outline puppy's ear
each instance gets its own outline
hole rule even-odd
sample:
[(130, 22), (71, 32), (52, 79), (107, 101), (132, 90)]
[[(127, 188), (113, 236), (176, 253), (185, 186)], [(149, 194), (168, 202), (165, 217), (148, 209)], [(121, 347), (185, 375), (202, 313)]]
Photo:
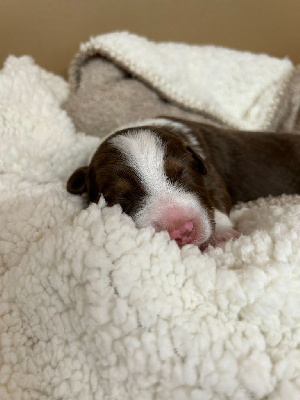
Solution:
[(203, 176), (207, 174), (207, 169), (203, 160), (200, 156), (196, 151), (196, 150), (191, 147), (192, 146), (187, 146), (187, 150), (193, 157), (197, 164), (198, 168)]
[(87, 192), (86, 178), (88, 169), (88, 167), (81, 167), (74, 171), (72, 175), (69, 178), (67, 182), (67, 190), (69, 193), (76, 194), (81, 194), (85, 192)]

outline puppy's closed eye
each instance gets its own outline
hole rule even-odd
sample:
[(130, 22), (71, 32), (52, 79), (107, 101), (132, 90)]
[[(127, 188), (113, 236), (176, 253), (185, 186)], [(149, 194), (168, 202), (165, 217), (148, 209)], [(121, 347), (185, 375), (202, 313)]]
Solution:
[(108, 184), (103, 187), (103, 195), (106, 201), (108, 206), (112, 206), (116, 204), (120, 204), (123, 210), (128, 206), (130, 202), (130, 198), (131, 198), (134, 191), (134, 187), (130, 184), (129, 180), (123, 178), (119, 178), (119, 179), (115, 181), (114, 185)]
[(116, 204), (120, 204), (123, 209), (128, 205), (130, 201), (129, 196), (123, 195), (118, 195), (120, 194), (115, 195), (111, 194), (104, 194), (104, 198), (108, 206), (112, 206)]

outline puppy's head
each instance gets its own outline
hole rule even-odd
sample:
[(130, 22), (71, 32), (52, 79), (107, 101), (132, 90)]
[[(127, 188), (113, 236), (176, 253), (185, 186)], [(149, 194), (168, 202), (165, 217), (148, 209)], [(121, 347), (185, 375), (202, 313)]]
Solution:
[(77, 194), (87, 193), (89, 201), (98, 202), (102, 193), (109, 207), (119, 203), (124, 212), (131, 216), (138, 227), (153, 226), (156, 231), (167, 230), (171, 238), (177, 241), (179, 247), (189, 243), (200, 245), (207, 242), (213, 231), (213, 210), (205, 184), (204, 177), (207, 172), (204, 161), (195, 149), (186, 142), (181, 135), (164, 127), (142, 127), (121, 130), (112, 135), (101, 144), (94, 155), (89, 166), (77, 169), (70, 177), (67, 184), (67, 189), (70, 193)]

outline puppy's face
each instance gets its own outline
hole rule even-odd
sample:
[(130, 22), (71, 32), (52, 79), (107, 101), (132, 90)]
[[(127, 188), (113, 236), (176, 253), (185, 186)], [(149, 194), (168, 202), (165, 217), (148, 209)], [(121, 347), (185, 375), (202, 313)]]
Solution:
[(87, 192), (89, 201), (98, 202), (102, 193), (109, 207), (119, 203), (125, 213), (131, 216), (139, 227), (153, 226), (156, 231), (167, 230), (171, 238), (177, 241), (179, 247), (189, 243), (200, 245), (208, 241), (214, 229), (213, 209), (205, 183), (204, 178), (207, 171), (203, 160), (196, 151), (183, 140), (180, 135), (160, 127), (145, 127), (141, 128), (133, 128), (117, 132), (102, 143), (93, 157), (89, 166), (76, 170), (69, 179), (67, 189), (70, 193), (79, 194)]

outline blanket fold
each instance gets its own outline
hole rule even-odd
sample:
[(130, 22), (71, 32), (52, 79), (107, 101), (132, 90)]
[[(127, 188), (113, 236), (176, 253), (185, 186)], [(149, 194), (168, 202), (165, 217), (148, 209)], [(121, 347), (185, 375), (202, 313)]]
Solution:
[[(68, 86), (64, 80), (41, 69), (28, 57), (9, 57), (0, 73), (0, 169), (0, 400), (164, 400), (168, 398), (176, 400), (254, 400), (300, 399), (300, 349), (300, 196), (262, 199), (235, 207), (231, 217), (243, 235), (236, 241), (221, 244), (202, 253), (195, 246), (189, 245), (179, 249), (165, 232), (155, 233), (152, 228), (138, 230), (131, 219), (122, 213), (120, 207), (106, 208), (104, 200), (86, 207), (84, 199), (68, 194), (65, 189), (66, 179), (75, 168), (85, 164), (100, 142), (100, 138), (78, 133), (72, 121), (62, 107), (68, 96)], [(290, 62), (278, 62), (279, 69), (285, 76), (290, 69)], [(124, 76), (122, 71), (106, 61), (107, 70)], [(104, 60), (93, 59), (96, 64)]]
[(295, 86), (300, 87), (299, 75), (290, 60), (273, 58), (263, 54), (259, 55), (247, 52), (243, 52), (212, 46), (194, 46), (176, 43), (154, 43), (142, 37), (125, 32), (116, 32), (91, 38), (89, 42), (81, 44), (79, 51), (72, 61), (69, 73), (69, 78), (71, 89), (70, 96), (65, 106), (79, 130), (102, 137), (119, 126), (144, 118), (155, 117), (159, 115), (169, 115), (197, 120), (205, 120), (236, 128), (252, 130), (275, 130), (282, 129), (299, 130), (299, 105), (298, 97), (294, 90)]

